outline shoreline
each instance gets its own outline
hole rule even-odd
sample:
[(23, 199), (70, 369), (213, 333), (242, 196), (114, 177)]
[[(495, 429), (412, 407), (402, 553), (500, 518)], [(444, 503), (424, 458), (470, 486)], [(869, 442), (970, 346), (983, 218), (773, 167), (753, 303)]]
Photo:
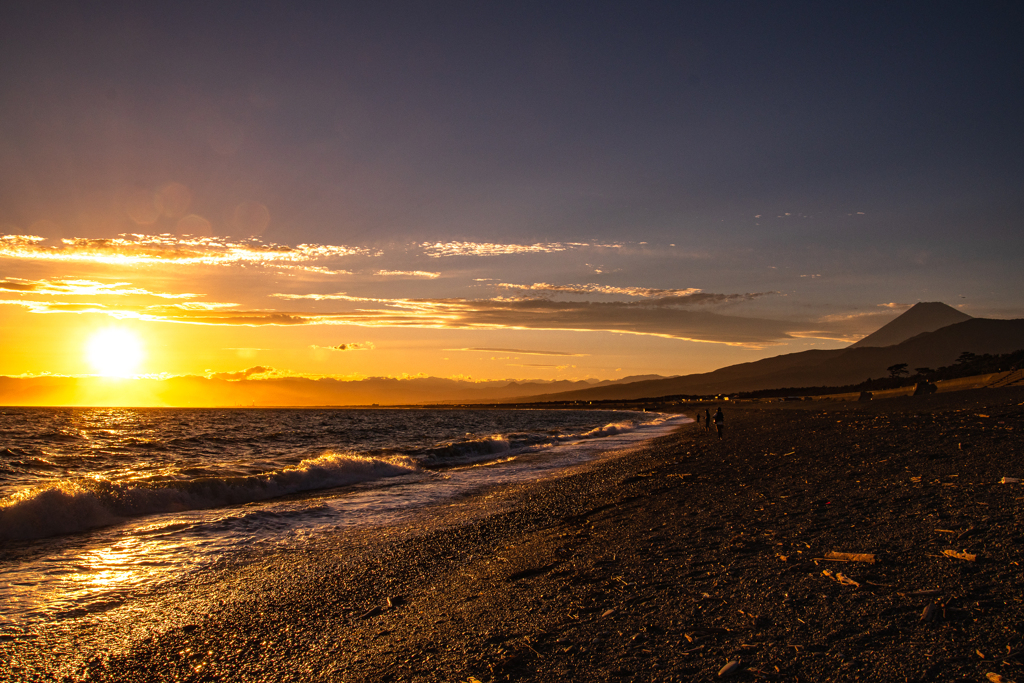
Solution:
[[(489, 490), (435, 509), (425, 518), (399, 527), (339, 535), (288, 552), (268, 553), (264, 563), (218, 570), (161, 607), (155, 603), (130, 638), (93, 648), (69, 680), (465, 681), (540, 680), (708, 680), (734, 659), (744, 680), (983, 680), (990, 672), (1021, 679), (1024, 605), (1024, 485), (999, 483), (1002, 476), (1024, 478), (1024, 388), (959, 392), (855, 404), (808, 402), (727, 406), (724, 441), (690, 423), (625, 456), (614, 456), (561, 478)], [(0, 641), (0, 654), (12, 663), (4, 680), (41, 680), (59, 668), (41, 641)], [(85, 641), (102, 644), (104, 637), (133, 631), (113, 617)], [(822, 561), (832, 551), (874, 554), (875, 563)], [(975, 555), (975, 562), (943, 555), (944, 549)], [(860, 585), (839, 584), (838, 572)]]

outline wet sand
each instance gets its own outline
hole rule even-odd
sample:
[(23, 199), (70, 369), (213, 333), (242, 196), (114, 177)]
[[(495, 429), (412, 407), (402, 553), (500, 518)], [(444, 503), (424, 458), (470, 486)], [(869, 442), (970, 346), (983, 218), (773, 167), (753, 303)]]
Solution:
[[(864, 404), (815, 402), (727, 405), (724, 441), (691, 424), (638, 450), (554, 480), (486, 492), (437, 509), (413, 525), (313, 541), (297, 550), (269, 552), (259, 565), (224, 567), (183, 585), (180, 594), (130, 616), (116, 614), (90, 632), (0, 643), (8, 680), (49, 680), (49, 674), (65, 673), (73, 680), (150, 681), (330, 681), (713, 680), (730, 661), (735, 680), (984, 681), (989, 673), (1024, 681), (1024, 522), (1024, 484), (999, 482), (1004, 477), (1024, 478), (1024, 389), (1010, 388), (891, 399)], [(53, 652), (80, 641), (81, 660), (59, 662)], [(827, 560), (829, 552), (872, 554), (875, 562)]]

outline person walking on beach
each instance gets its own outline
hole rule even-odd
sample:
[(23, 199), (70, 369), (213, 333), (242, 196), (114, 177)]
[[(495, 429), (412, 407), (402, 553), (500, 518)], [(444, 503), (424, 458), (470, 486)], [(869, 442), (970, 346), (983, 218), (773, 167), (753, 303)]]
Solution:
[(699, 428), (700, 426), (701, 428), (701, 423), (702, 417), (701, 413), (698, 410), (696, 413), (696, 422)]
[(724, 416), (720, 407), (719, 406), (713, 418), (719, 439), (723, 439), (724, 420)]
[(709, 409), (705, 409), (705, 420), (704, 427), (705, 431), (710, 431), (711, 421), (711, 417)]

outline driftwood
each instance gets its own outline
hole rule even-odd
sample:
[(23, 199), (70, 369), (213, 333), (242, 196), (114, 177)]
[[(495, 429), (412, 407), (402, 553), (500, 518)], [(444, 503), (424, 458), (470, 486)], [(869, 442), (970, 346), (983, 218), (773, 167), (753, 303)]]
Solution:
[(953, 558), (958, 559), (974, 562), (977, 560), (977, 555), (964, 552), (960, 552), (953, 550), (947, 550), (949, 549), (943, 551), (943, 555)]
[(843, 585), (855, 587), (859, 587), (860, 583), (848, 577), (841, 572), (837, 572), (834, 574), (828, 570), (824, 570), (821, 574)]
[(873, 563), (876, 561), (875, 555), (866, 553), (854, 553), (830, 551), (821, 559), (832, 561), (858, 562)]

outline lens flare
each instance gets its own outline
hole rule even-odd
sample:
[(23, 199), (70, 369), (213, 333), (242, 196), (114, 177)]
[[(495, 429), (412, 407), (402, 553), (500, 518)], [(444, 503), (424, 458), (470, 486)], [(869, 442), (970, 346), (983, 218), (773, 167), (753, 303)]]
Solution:
[(143, 350), (141, 341), (134, 333), (128, 330), (117, 328), (111, 328), (95, 333), (88, 342), (86, 350), (88, 361), (97, 373), (104, 376), (126, 377), (132, 375), (143, 358)]

